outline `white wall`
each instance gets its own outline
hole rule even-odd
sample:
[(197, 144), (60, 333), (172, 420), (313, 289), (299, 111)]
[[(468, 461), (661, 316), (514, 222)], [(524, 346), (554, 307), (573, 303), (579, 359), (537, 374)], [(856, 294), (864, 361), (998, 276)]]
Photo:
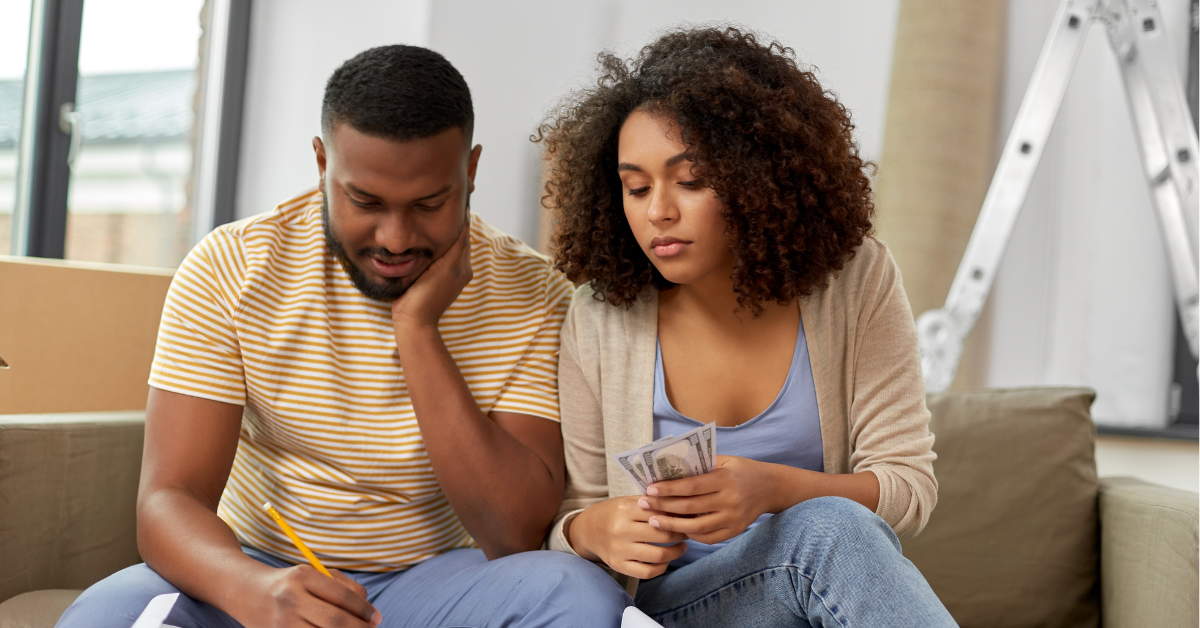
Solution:
[(595, 0), (567, 2), (544, 0), (513, 0), (505, 2), (489, 2), (481, 0), (441, 0), (432, 5), (430, 47), (445, 55), (462, 73), (472, 91), (476, 119), (474, 140), (483, 147), (471, 208), (496, 227), (533, 244), (538, 230), (541, 168), (538, 147), (528, 140), (552, 103), (588, 78), (594, 56), (611, 38), (615, 14), (613, 3)]
[(822, 83), (839, 94), (854, 115), (863, 152), (877, 158), (882, 137), (898, 0), (857, 0), (840, 2), (751, 0), (734, 4), (713, 0), (642, 3), (625, 0), (583, 0), (575, 2), (517, 0), (501, 3), (478, 0), (430, 0), (331, 2), (324, 0), (260, 0), (254, 9), (237, 213), (238, 217), (266, 211), (316, 180), (310, 142), (319, 129), (320, 100), (326, 78), (344, 60), (366, 48), (387, 43), (409, 43), (428, 46), (444, 54), (462, 72), (472, 90), (476, 114), (475, 140), (484, 146), (472, 208), (499, 228), (531, 242), (536, 236), (539, 217), (540, 177), (539, 149), (527, 139), (553, 104), (572, 89), (594, 80), (596, 54), (607, 47), (627, 56), (650, 41), (656, 31), (684, 22), (732, 21), (765, 31), (796, 49), (799, 59), (817, 65)]
[(1131, 437), (1102, 436), (1097, 438), (1095, 454), (1099, 477), (1128, 476), (1171, 487), (1194, 492), (1200, 490), (1200, 453), (1196, 442), (1172, 441)]
[(838, 93), (854, 115), (863, 152), (870, 158), (878, 157), (882, 137), (898, 0), (856, 0), (843, 2), (752, 0), (734, 3), (717, 0), (664, 0), (651, 3), (628, 0), (593, 0), (568, 3), (536, 0), (497, 3), (480, 0), (446, 0), (433, 4), (430, 46), (446, 55), (462, 71), (472, 89), (476, 104), (476, 140), (485, 146), (473, 202), (476, 211), (502, 229), (532, 243), (537, 232), (541, 172), (537, 149), (527, 138), (548, 110), (571, 89), (589, 84), (595, 79), (595, 56), (603, 48), (628, 56), (652, 41), (658, 31), (684, 23), (733, 22), (757, 29), (796, 49), (799, 60), (817, 65), (822, 84)]
[(427, 45), (429, 0), (355, 0), (351, 2), (332, 2), (328, 0), (256, 0), (252, 4), (250, 47), (239, 168), (236, 216), (241, 217), (266, 212), (302, 190), (317, 185), (318, 175), (311, 144), (312, 138), (320, 133), (319, 113), (325, 82), (336, 67), (357, 53), (374, 46), (396, 43)]
[[(1162, 426), (1166, 421), (1173, 341), (1173, 305), (1166, 261), (1146, 182), (1143, 177), (1118, 67), (1101, 26), (1092, 27), (1004, 260), (991, 297), (987, 382), (991, 386), (1084, 385), (1099, 392), (1092, 412), (1098, 422), (1115, 425)], [(1001, 137), (1007, 136), (1058, 4), (1044, 0), (1011, 0)], [(1184, 76), (1188, 25), (1188, 0), (1165, 0), (1158, 2)]]

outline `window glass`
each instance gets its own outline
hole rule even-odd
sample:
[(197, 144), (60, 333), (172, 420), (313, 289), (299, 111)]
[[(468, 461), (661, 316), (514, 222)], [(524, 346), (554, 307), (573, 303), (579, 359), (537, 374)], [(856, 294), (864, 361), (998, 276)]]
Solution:
[(66, 245), (66, 259), (172, 267), (177, 266), (187, 252), (192, 225), (191, 208), (195, 126), (197, 118), (202, 0), (85, 0), (75, 109), (82, 126), (82, 142), (73, 162), (69, 194)]
[(0, 255), (9, 254), (11, 245), (11, 226), (16, 193), (16, 179), (18, 172), (18, 143), (20, 138), (24, 79), (26, 70), (31, 0), (6, 0), (0, 3)]

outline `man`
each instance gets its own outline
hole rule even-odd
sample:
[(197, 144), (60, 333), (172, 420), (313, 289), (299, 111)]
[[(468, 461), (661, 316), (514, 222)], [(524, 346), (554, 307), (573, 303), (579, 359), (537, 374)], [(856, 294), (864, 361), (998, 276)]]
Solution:
[[(58, 626), (127, 628), (155, 594), (183, 592), (166, 623), (175, 626), (563, 626), (616, 624), (629, 599), (598, 566), (560, 553), (537, 551), (562, 498), (564, 475), (556, 386), (558, 336), (571, 288), (544, 258), (470, 214), (468, 201), (482, 148), (471, 144), (473, 113), (469, 89), (458, 72), (438, 53), (412, 46), (389, 46), (366, 51), (345, 63), (328, 81), (322, 109), (322, 136), (313, 140), (321, 186), (264, 214), (219, 228), (194, 249), (179, 269), (166, 301), (151, 377), (138, 516), (139, 549), (146, 563), (124, 570), (89, 589), (64, 615)], [(271, 502), (334, 575), (331, 579), (314, 569), (262, 509)]]

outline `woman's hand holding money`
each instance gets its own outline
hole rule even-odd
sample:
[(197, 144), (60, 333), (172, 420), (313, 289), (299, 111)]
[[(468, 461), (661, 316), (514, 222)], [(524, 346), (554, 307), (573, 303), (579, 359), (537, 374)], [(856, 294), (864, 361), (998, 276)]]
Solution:
[(647, 521), (651, 515), (661, 516), (665, 513), (645, 510), (638, 505), (639, 497), (629, 496), (608, 499), (588, 508), (571, 520), (565, 532), (568, 541), (578, 554), (588, 560), (600, 560), (617, 572), (640, 579), (648, 579), (663, 573), (670, 562), (686, 552), (685, 534), (652, 528)]
[(779, 511), (774, 504), (779, 482), (774, 468), (779, 466), (734, 456), (716, 456), (716, 468), (708, 473), (671, 481), (658, 482), (647, 487), (647, 495), (637, 499), (650, 527), (664, 532), (681, 533), (698, 542), (712, 544), (730, 539), (741, 533), (763, 513)]

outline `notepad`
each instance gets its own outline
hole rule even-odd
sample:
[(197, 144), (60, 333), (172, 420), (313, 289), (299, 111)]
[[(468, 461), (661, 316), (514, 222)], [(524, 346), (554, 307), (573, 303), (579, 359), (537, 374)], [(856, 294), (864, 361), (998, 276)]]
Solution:
[(650, 618), (637, 608), (633, 606), (629, 606), (624, 609), (621, 626), (623, 628), (663, 628), (661, 625)]
[(172, 609), (180, 594), (176, 593), (155, 596), (134, 623), (131, 628), (174, 628), (163, 623)]

